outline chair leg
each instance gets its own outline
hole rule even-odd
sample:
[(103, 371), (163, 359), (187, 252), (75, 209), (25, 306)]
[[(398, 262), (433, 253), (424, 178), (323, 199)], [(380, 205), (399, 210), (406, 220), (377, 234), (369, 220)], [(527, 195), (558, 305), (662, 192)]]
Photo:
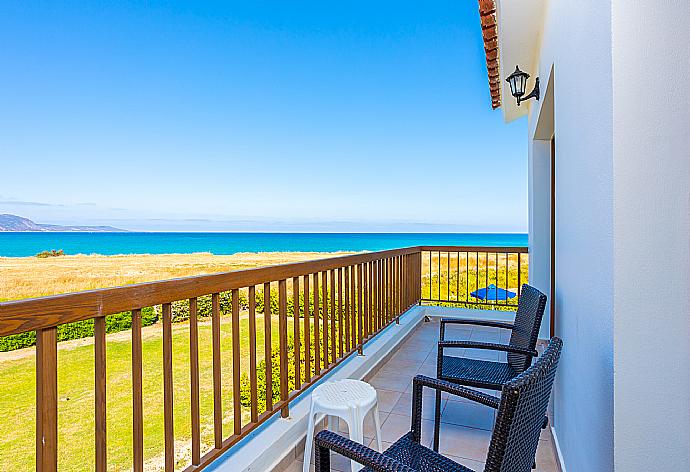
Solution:
[(381, 429), (379, 411), (378, 405), (374, 405), (373, 412), (375, 428), (377, 444), (377, 452), (383, 452), (381, 434)]
[(317, 446), (315, 453), (315, 472), (330, 472), (330, 453), (329, 449), (321, 446)]
[(542, 429), (546, 429), (548, 426), (549, 421), (547, 416), (545, 416), (543, 421), (542, 428)]
[(438, 389), (435, 393), (435, 414), (434, 427), (433, 450), (438, 453), (439, 447), (440, 422), (441, 406), (441, 393)]
[[(364, 443), (363, 432), (363, 417), (359, 414), (359, 410), (355, 410), (350, 416), (348, 425), (349, 431), (349, 435), (351, 440), (356, 442), (362, 444)], [(355, 461), (351, 460), (351, 468), (352, 472), (357, 472), (364, 467)]]

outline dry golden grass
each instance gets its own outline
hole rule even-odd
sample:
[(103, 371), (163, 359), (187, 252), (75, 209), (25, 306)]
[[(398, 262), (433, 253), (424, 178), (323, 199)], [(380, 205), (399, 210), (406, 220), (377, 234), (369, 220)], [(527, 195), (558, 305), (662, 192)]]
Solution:
[(11, 300), (50, 295), (180, 277), (245, 269), (249, 268), (330, 257), (348, 253), (288, 252), (268, 252), (266, 253), (241, 253), (223, 256), (206, 253), (153, 255), (143, 254), (109, 256), (97, 255), (83, 255), (65, 256), (41, 259), (34, 257), (12, 258), (0, 257), (0, 300)]

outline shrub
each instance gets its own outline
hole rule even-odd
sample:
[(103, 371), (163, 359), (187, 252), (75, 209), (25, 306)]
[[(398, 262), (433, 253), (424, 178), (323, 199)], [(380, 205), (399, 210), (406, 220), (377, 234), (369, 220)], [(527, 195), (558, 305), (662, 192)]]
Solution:
[(56, 257), (63, 256), (65, 252), (61, 249), (57, 250), (53, 249), (54, 250), (49, 250), (43, 251), (37, 254), (36, 255), (37, 258), (43, 258)]

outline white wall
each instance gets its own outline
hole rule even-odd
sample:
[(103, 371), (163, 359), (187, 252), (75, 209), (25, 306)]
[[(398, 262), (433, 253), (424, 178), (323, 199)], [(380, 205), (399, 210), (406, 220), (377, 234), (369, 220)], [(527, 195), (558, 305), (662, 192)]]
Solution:
[[(690, 3), (686, 0), (610, 0), (586, 1), (550, 0), (546, 13), (539, 50), (539, 74), (543, 84), (553, 79), (556, 158), (556, 334), (564, 338), (564, 349), (554, 396), (554, 429), (567, 471), (690, 470), (690, 196), (690, 50), (686, 41), (690, 28)], [(546, 183), (544, 141), (530, 141), (530, 209), (535, 220), (544, 214), (544, 203), (549, 197)], [(543, 233), (532, 236), (534, 270), (545, 271), (543, 224), (533, 221), (529, 230)], [(530, 139), (534, 140), (540, 118), (549, 114), (543, 101), (533, 103), (530, 112)]]
[(687, 41), (690, 30), (690, 3), (686, 0), (614, 0), (612, 12), (613, 64), (613, 164), (614, 177), (613, 212), (614, 258), (615, 459), (616, 470), (690, 470), (690, 87), (690, 50)]
[(551, 231), (550, 216), (550, 175), (551, 171), (550, 158), (550, 143), (546, 141), (535, 141), (533, 145), (529, 147), (528, 163), (529, 247), (530, 262), (529, 267), (529, 283), (548, 295), (547, 303), (539, 335), (540, 339), (548, 339), (550, 335), (550, 308), (552, 296), (550, 292), (550, 275), (551, 271), (550, 258), (550, 235)]
[[(556, 142), (556, 293), (552, 300), (556, 308), (556, 334), (564, 339), (564, 348), (555, 387), (554, 404), (554, 430), (568, 471), (605, 471), (613, 469), (614, 446), (613, 421), (613, 179), (611, 29), (609, 0), (550, 0), (546, 11), (539, 60), (539, 74), (543, 88), (553, 72), (554, 122)], [(544, 142), (533, 142), (542, 101), (531, 104), (530, 117), (531, 156), (545, 159)], [(533, 188), (531, 211), (543, 214), (543, 202), (549, 199), (549, 185), (538, 185)], [(531, 166), (532, 178), (544, 178), (544, 168)], [(539, 262), (535, 254), (530, 263), (548, 265), (548, 259)]]

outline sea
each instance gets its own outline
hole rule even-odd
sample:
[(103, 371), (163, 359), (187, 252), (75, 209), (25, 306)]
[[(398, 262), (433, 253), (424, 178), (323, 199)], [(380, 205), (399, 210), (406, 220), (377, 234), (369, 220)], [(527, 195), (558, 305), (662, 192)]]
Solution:
[(279, 252), (294, 251), (323, 252), (346, 251), (373, 251), (420, 245), (501, 246), (525, 246), (529, 243), (527, 233), (517, 233), (264, 233), (237, 232), (227, 233), (213, 232), (209, 233), (195, 232), (122, 232), (114, 233), (64, 232), (0, 232), (0, 257), (28, 257), (46, 250), (61, 249), (67, 254), (97, 254), (106, 255), (129, 254), (155, 254), (207, 252), (219, 255), (227, 255), (244, 252)]

